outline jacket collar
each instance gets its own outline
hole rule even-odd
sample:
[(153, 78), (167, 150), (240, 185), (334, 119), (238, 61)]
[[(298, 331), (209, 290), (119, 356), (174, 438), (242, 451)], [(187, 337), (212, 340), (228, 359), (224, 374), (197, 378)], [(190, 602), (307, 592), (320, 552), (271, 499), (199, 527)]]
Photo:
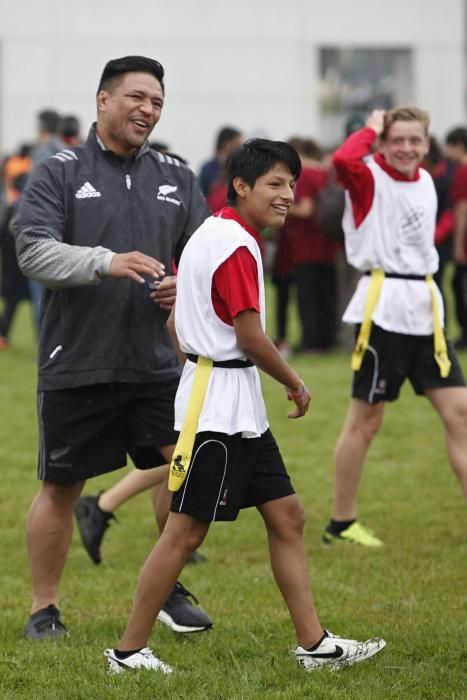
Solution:
[[(106, 147), (98, 135), (96, 129), (96, 121), (91, 126), (88, 135), (87, 139), (86, 144), (91, 147), (95, 150), (103, 151), (111, 153), (116, 157), (120, 159), (128, 160), (123, 157), (116, 154), (112, 151)], [(134, 157), (136, 159), (138, 159), (150, 150), (150, 147), (148, 141), (145, 141), (141, 147), (136, 153)]]

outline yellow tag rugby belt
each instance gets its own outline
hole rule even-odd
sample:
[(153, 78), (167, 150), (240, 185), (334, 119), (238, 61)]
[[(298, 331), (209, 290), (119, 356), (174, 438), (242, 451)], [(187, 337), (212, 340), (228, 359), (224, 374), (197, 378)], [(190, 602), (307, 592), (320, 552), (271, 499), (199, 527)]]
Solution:
[(379, 268), (363, 274), (371, 276), (363, 319), (355, 347), (352, 355), (351, 364), (352, 370), (356, 371), (360, 369), (364, 355), (367, 349), (372, 326), (372, 316), (378, 300), (384, 278), (405, 279), (423, 281), (427, 284), (431, 295), (433, 319), (434, 353), (434, 357), (439, 367), (441, 377), (445, 378), (450, 374), (451, 363), (448, 357), (445, 337), (441, 324), (435, 283), (431, 274), (424, 276), (394, 273), (386, 273)]
[[(233, 360), (219, 361), (212, 361), (212, 367), (231, 368), (241, 368), (250, 367), (254, 366), (252, 362), (248, 359), (244, 360), (238, 359), (231, 359)], [(199, 356), (194, 354), (186, 354), (187, 359), (194, 363), (198, 363)]]
[(253, 366), (252, 361), (236, 359), (223, 361), (213, 361), (212, 359), (191, 354), (187, 354), (187, 360), (196, 364), (194, 378), (183, 425), (179, 435), (170, 466), (168, 486), (169, 490), (173, 492), (178, 491), (182, 485), (187, 475), (190, 463), (200, 415), (206, 395), (210, 377), (213, 367), (234, 368), (245, 368)]

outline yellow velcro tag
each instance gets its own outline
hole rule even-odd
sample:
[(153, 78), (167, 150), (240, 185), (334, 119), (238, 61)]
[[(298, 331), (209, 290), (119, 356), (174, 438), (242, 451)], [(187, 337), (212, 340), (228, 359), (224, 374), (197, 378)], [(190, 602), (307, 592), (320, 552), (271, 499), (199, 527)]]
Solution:
[(380, 269), (375, 269), (371, 271), (371, 278), (369, 286), (367, 298), (364, 311), (364, 315), (355, 347), (351, 359), (351, 367), (354, 372), (360, 369), (364, 355), (367, 349), (372, 325), (372, 316), (380, 294), (382, 284), (384, 280), (384, 270)]
[(168, 486), (169, 490), (173, 492), (178, 491), (185, 479), (187, 475), (198, 425), (199, 418), (204, 402), (213, 365), (213, 359), (202, 357), (198, 357), (192, 387), (182, 428), (175, 448), (170, 466)]
[(426, 276), (425, 280), (430, 290), (432, 303), (434, 338), (434, 357), (440, 369), (440, 377), (445, 378), (449, 375), (451, 368), (451, 363), (448, 357), (447, 351), (447, 347), (440, 319), (437, 296), (436, 291), (436, 287), (433, 281), (432, 274)]

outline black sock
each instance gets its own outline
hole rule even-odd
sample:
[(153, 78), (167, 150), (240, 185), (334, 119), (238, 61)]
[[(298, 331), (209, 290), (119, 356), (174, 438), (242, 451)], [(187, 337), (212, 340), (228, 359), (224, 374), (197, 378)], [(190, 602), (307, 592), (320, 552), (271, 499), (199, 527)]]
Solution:
[(344, 521), (338, 521), (331, 519), (327, 529), (331, 534), (338, 535), (344, 530), (351, 526), (355, 521), (356, 523), (356, 518)]
[(309, 651), (311, 651), (309, 652), (316, 650), (325, 638), (328, 637), (328, 634), (325, 630), (320, 638), (316, 644), (306, 650)]
[(141, 651), (142, 648), (132, 650), (128, 651), (121, 651), (117, 649), (114, 649), (114, 651), (115, 655), (118, 659), (123, 660), (136, 653), (140, 651)]

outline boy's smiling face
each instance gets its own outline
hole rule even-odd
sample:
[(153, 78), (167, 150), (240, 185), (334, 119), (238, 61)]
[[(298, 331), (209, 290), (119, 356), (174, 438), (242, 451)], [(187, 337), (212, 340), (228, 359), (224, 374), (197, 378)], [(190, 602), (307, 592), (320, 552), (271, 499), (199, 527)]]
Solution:
[(265, 174), (257, 178), (253, 187), (249, 186), (241, 177), (234, 178), (234, 186), (237, 192), (236, 210), (255, 230), (260, 231), (267, 227), (279, 228), (283, 226), (288, 211), (294, 200), (295, 179), (289, 169), (284, 163), (278, 162)]
[(381, 139), (379, 149), (384, 156), (387, 163), (396, 170), (407, 177), (413, 177), (417, 168), (427, 154), (429, 145), (428, 138), (422, 122), (413, 120), (415, 121), (395, 121), (390, 127), (384, 139)]

